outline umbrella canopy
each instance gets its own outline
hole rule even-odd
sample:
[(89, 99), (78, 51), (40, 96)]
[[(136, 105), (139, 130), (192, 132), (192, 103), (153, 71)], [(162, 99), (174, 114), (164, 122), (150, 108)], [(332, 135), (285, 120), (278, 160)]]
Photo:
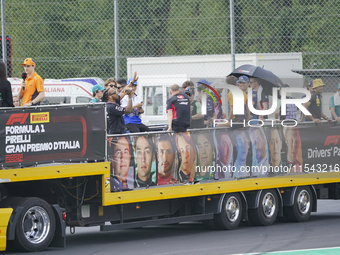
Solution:
[(235, 69), (230, 75), (233, 75), (237, 77), (244, 75), (245, 75), (251, 78), (251, 77), (260, 79), (260, 83), (266, 90), (271, 91), (272, 86), (273, 87), (280, 87), (284, 84), (283, 83), (280, 78), (270, 71), (265, 69), (258, 66), (251, 65), (247, 64), (245, 64)]

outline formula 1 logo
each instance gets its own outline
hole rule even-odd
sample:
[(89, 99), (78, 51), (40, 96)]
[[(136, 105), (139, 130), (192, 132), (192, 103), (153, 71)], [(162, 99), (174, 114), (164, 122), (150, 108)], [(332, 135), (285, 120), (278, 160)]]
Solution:
[(325, 141), (324, 146), (327, 146), (331, 144), (337, 145), (340, 137), (340, 135), (335, 135), (333, 136), (327, 136)]
[(17, 123), (24, 124), (26, 120), (29, 115), (29, 113), (19, 113), (15, 114), (12, 114), (8, 120), (6, 124), (7, 125), (14, 125), (12, 124)]

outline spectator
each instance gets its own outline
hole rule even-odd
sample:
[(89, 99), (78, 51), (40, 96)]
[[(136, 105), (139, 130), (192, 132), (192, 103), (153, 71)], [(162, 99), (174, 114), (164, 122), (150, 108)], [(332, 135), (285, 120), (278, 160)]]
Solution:
[(201, 110), (201, 103), (197, 101), (194, 99), (195, 95), (195, 91), (194, 88), (190, 87), (187, 87), (184, 92), (185, 94), (189, 96), (190, 104), (190, 110), (191, 114), (190, 123), (190, 129), (199, 128), (204, 128), (204, 115), (202, 115)]
[[(144, 111), (142, 107), (143, 105), (142, 99), (135, 93), (137, 89), (137, 83), (138, 77), (136, 77), (137, 73), (135, 71), (134, 77), (132, 80), (131, 85), (129, 85), (132, 89), (133, 96), (132, 99), (132, 109), (131, 113), (125, 114), (124, 117), (126, 128), (130, 133), (143, 132), (151, 131), (150, 130), (147, 126), (143, 124), (140, 115), (145, 112)], [(126, 107), (128, 105), (129, 101), (129, 96), (125, 95), (121, 100), (121, 105), (122, 107)]]
[(104, 92), (105, 88), (98, 84), (97, 84), (92, 87), (93, 99), (88, 103), (96, 103), (100, 102), (100, 98), (101, 99), (103, 95), (103, 90)]
[(105, 89), (108, 89), (110, 87), (112, 88), (117, 86), (115, 85), (117, 84), (114, 78), (109, 78), (105, 81), (104, 85)]
[(102, 99), (103, 102), (107, 102), (108, 124), (108, 134), (121, 134), (126, 133), (125, 123), (124, 120), (123, 115), (132, 111), (132, 96), (133, 96), (132, 92), (128, 93), (129, 101), (128, 99), (128, 104), (125, 108), (121, 106), (120, 105), (120, 97), (117, 92), (116, 88), (113, 87), (108, 89), (104, 91)]
[[(257, 101), (255, 104), (258, 110), (268, 110), (269, 104), (269, 96), (267, 92), (265, 91), (258, 78), (250, 78), (250, 83), (255, 91), (257, 92)], [(261, 115), (257, 117), (260, 119), (266, 119), (269, 117)]]
[[(311, 94), (313, 91), (313, 80), (309, 80), (307, 83), (307, 89)], [(307, 121), (309, 120), (304, 116), (302, 112), (301, 113), (301, 117), (300, 122)], [(301, 97), (304, 98), (306, 97), (306, 94), (305, 94)]]
[(169, 134), (162, 134), (164, 135), (160, 135), (157, 145), (158, 165), (158, 174), (157, 185), (173, 184), (178, 182), (174, 176), (177, 176), (176, 171), (178, 165), (176, 162), (176, 157), (177, 151), (175, 148), (174, 142), (172, 138)]
[(123, 78), (119, 79), (117, 81), (117, 89), (119, 93), (121, 92), (123, 88), (127, 85), (127, 81)]
[(21, 100), (22, 97), (22, 106), (29, 106), (40, 105), (40, 101), (45, 97), (44, 86), (44, 82), (42, 78), (35, 72), (36, 64), (36, 62), (31, 58), (26, 58), (23, 64), (20, 65), (24, 66), (24, 69), (27, 74), (27, 78), (26, 79), (22, 81), (21, 87), (19, 92), (18, 95)]
[[(250, 81), (248, 77), (244, 75), (238, 78), (237, 83), (239, 86), (239, 88), (247, 94), (247, 98), (248, 96), (248, 90), (250, 83)], [(257, 103), (257, 92), (254, 90), (252, 90), (252, 104), (255, 109), (257, 109), (257, 106), (256, 108), (255, 103)], [(253, 120), (257, 119), (257, 118), (256, 114), (252, 113), (249, 110), (249, 119)]]
[(322, 80), (323, 79), (316, 79), (314, 80), (313, 81), (313, 92), (311, 93), (311, 97), (309, 101), (304, 104), (305, 108), (307, 108), (311, 114), (312, 115), (307, 116), (306, 115), (307, 119), (315, 122), (318, 124), (322, 123), (321, 122), (321, 118), (323, 118), (331, 122), (331, 118), (329, 118), (323, 113), (322, 112), (322, 103), (321, 96), (323, 89), (325, 85)]
[[(223, 112), (222, 106), (216, 94), (214, 93), (213, 92), (213, 96), (215, 100), (214, 107), (214, 111), (216, 119), (223, 119), (226, 117), (224, 113)], [(225, 85), (225, 81), (221, 79), (218, 79), (214, 81), (211, 86), (213, 86), (218, 95), (221, 99), (222, 101), (222, 93)]]
[[(287, 119), (296, 120), (297, 118), (297, 106), (294, 104), (287, 104), (286, 107), (286, 115), (279, 114), (282, 112), (281, 107), (281, 89), (289, 87), (289, 85), (285, 84), (283, 84), (279, 90), (279, 94), (278, 96), (279, 100), (278, 101), (277, 108), (274, 113), (275, 119), (283, 120)], [(286, 94), (286, 98), (289, 99), (293, 99), (293, 98), (289, 92), (287, 93)]]
[(190, 126), (190, 104), (189, 97), (185, 94), (181, 93), (181, 91), (179, 85), (175, 84), (170, 86), (170, 93), (171, 97), (167, 100), (167, 111), (168, 131), (185, 132)]
[(13, 102), (12, 91), (11, 84), (7, 79), (6, 65), (5, 64), (3, 61), (0, 61), (0, 107), (14, 107)]
[(20, 101), (18, 95), (13, 95), (13, 103), (14, 107), (19, 107), (20, 105)]
[[(207, 107), (206, 111), (206, 115), (204, 115), (204, 121), (205, 127), (212, 127), (213, 125), (213, 120), (217, 118), (216, 117), (214, 107), (215, 105), (213, 100), (210, 96), (206, 95), (206, 107)], [(202, 105), (202, 93), (207, 93), (205, 92), (210, 90), (204, 85), (211, 85), (212, 83), (204, 79), (200, 79), (198, 82), (198, 94), (199, 92), (198, 98)]]
[(182, 90), (184, 94), (186, 88), (189, 87), (195, 88), (193, 87), (195, 87), (193, 82), (188, 80), (186, 81), (182, 84)]
[(157, 185), (152, 181), (152, 172), (156, 172), (156, 164), (152, 165), (155, 161), (155, 153), (154, 144), (151, 137), (149, 137), (142, 135), (144, 136), (135, 136), (134, 141), (135, 157), (137, 165), (137, 171), (135, 179), (135, 187), (145, 187)]
[(340, 83), (338, 86), (338, 91), (332, 96), (331, 97), (329, 103), (329, 108), (331, 111), (332, 119), (333, 119), (338, 123), (340, 124)]
[[(242, 115), (234, 115), (233, 112), (233, 96), (230, 90), (228, 93), (228, 101), (231, 107), (230, 113), (229, 115), (229, 119), (231, 119), (237, 122), (239, 122), (248, 121), (250, 117), (250, 113), (247, 104), (247, 94), (242, 90), (244, 98), (244, 114)], [(234, 76), (228, 76), (227, 79), (227, 84), (234, 85), (236, 86), (237, 82), (237, 78)], [(227, 124), (229, 124), (228, 122)]]

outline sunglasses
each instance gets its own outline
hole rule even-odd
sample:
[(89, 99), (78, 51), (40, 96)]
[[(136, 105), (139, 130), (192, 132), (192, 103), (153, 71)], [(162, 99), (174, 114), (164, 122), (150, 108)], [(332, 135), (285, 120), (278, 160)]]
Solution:
[(116, 85), (111, 84), (108, 84), (104, 86), (106, 87), (110, 86), (112, 89), (113, 87), (117, 88)]

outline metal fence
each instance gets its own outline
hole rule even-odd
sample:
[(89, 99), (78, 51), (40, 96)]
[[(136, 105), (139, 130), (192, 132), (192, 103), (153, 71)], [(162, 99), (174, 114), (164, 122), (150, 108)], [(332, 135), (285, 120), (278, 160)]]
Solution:
[[(126, 57), (145, 57), (224, 54), (230, 54), (230, 11), (229, 0), (118, 0), (118, 18), (114, 14), (114, 0), (5, 0), (6, 30), (12, 41), (12, 64), (14, 77), (21, 73), (20, 63), (28, 56), (32, 57), (37, 61), (40, 75), (45, 78), (62, 78), (92, 76), (104, 78), (115, 76), (115, 18), (119, 29), (119, 77), (126, 77)], [(332, 69), (340, 67), (339, 51), (340, 24), (338, 24), (340, 5), (337, 1), (325, 0), (283, 0), (261, 1), (236, 0), (234, 4), (235, 53), (279, 53), (302, 52), (304, 68)]]

